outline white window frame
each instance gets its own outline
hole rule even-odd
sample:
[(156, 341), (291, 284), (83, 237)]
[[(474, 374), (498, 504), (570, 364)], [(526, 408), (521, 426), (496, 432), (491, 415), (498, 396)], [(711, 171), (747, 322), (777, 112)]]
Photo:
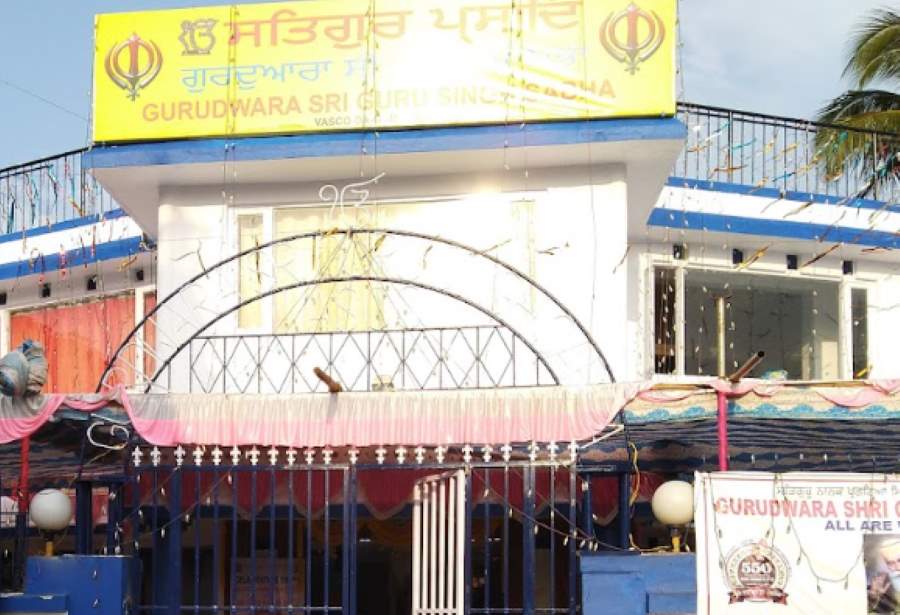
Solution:
[[(849, 375), (845, 379), (850, 380), (854, 379), (855, 375), (853, 367), (853, 333), (852, 290), (866, 290), (867, 362), (867, 366), (872, 366), (872, 325), (875, 314), (872, 302), (875, 283), (852, 279), (847, 279), (841, 288), (840, 307), (844, 312), (840, 317), (842, 337), (848, 351), (841, 354), (842, 378), (845, 373)], [(866, 378), (872, 377), (869, 373)]]
[[(838, 379), (853, 380), (852, 326), (851, 289), (867, 290), (867, 321), (869, 325), (868, 336), (871, 341), (872, 316), (871, 299), (875, 283), (860, 276), (845, 276), (838, 270), (832, 274), (819, 272), (814, 274), (787, 270), (771, 263), (754, 264), (752, 270), (736, 271), (733, 265), (727, 264), (724, 260), (712, 262), (704, 261), (679, 260), (658, 254), (643, 254), (641, 265), (646, 283), (647, 292), (641, 293), (644, 317), (645, 336), (643, 370), (650, 379), (666, 382), (685, 378), (685, 356), (684, 333), (685, 324), (684, 279), (686, 271), (695, 270), (753, 276), (775, 276), (788, 279), (792, 278), (833, 283), (838, 284), (838, 352), (839, 358)], [(655, 289), (656, 279), (654, 272), (656, 268), (674, 269), (676, 285), (675, 320), (676, 368), (673, 374), (656, 374), (654, 343), (655, 335)]]
[[(262, 232), (263, 243), (270, 243), (274, 235), (274, 218), (273, 211), (276, 207), (232, 207), (230, 212), (227, 231), (232, 254), (237, 254), (240, 250), (240, 243), (238, 217), (258, 215), (262, 217), (263, 228)], [(262, 305), (261, 313), (261, 324), (257, 327), (240, 327), (239, 310), (236, 310), (230, 318), (229, 328), (239, 334), (248, 335), (268, 335), (272, 333), (273, 307), (273, 296), (269, 295), (258, 302)], [(240, 263), (237, 259), (231, 286), (235, 291), (238, 304), (241, 300), (240, 289)], [(264, 293), (274, 289), (274, 271), (269, 271), (267, 276), (263, 278), (260, 292)], [(272, 248), (267, 248), (261, 252), (261, 258), (263, 262), (273, 263), (272, 256)]]
[[(144, 373), (144, 335), (145, 327), (142, 327), (136, 331), (135, 342), (135, 382), (141, 381), (145, 381), (153, 375)], [(152, 293), (156, 293), (156, 285), (150, 284), (134, 288), (134, 326), (136, 327), (146, 316), (144, 305), (145, 295)]]

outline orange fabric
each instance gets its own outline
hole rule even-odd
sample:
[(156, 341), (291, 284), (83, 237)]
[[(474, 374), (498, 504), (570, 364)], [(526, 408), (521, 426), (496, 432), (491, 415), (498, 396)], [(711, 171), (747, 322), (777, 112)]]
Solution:
[[(145, 349), (144, 354), (144, 364), (143, 368), (145, 377), (150, 378), (154, 375), (156, 367), (156, 361), (153, 352), (156, 346), (156, 315), (146, 321), (143, 328), (144, 336), (143, 348)], [(143, 313), (145, 317), (157, 305), (157, 297), (155, 292), (143, 294), (144, 309)]]
[[(48, 381), (44, 388), (44, 393), (78, 393), (93, 392), (112, 354), (134, 325), (134, 295), (128, 294), (71, 305), (52, 306), (13, 314), (10, 320), (10, 332), (11, 348), (15, 348), (24, 340), (29, 338), (41, 342), (44, 346), (49, 366)], [(131, 347), (117, 364), (121, 367), (109, 380), (109, 384), (130, 384), (133, 380), (133, 363), (134, 351)]]

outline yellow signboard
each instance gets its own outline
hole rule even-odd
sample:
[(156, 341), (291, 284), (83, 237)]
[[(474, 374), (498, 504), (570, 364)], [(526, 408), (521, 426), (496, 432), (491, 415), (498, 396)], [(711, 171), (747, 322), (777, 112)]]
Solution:
[(540, 120), (674, 115), (675, 0), (311, 0), (99, 15), (96, 20), (95, 35), (93, 134), (95, 143), (214, 136), (281, 134), (340, 130), (522, 122)]

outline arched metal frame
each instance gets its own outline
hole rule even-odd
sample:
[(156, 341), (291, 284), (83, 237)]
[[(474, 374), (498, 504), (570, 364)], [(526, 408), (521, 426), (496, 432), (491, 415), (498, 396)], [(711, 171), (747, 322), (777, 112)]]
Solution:
[(538, 350), (519, 332), (503, 319), (482, 306), (456, 293), (417, 281), (399, 278), (372, 276), (345, 276), (303, 281), (271, 289), (239, 303), (220, 313), (191, 334), (188, 339), (178, 346), (157, 369), (144, 391), (148, 393), (153, 384), (171, 363), (191, 342), (209, 328), (224, 318), (248, 305), (272, 296), (295, 289), (324, 284), (343, 283), (371, 282), (410, 286), (437, 293), (465, 304), (489, 317), (508, 330), (528, 348), (535, 356), (537, 361), (545, 368), (555, 384), (560, 385), (558, 376)]
[[(488, 253), (457, 241), (419, 232), (386, 228), (348, 228), (306, 232), (276, 239), (234, 254), (203, 270), (184, 282), (154, 306), (123, 340), (111, 357), (98, 382), (96, 389), (98, 393), (102, 390), (103, 384), (121, 354), (142, 327), (165, 305), (187, 287), (205, 277), (211, 272), (253, 253), (278, 245), (300, 240), (343, 234), (349, 236), (362, 234), (407, 237), (446, 245), (485, 259), (503, 268), (528, 284), (552, 302), (579, 330), (600, 360), (612, 383), (616, 380), (610, 365), (602, 350), (581, 321), (554, 295), (533, 278), (512, 265)], [(471, 302), (470, 304), (500, 323), (505, 322), (501, 318)], [(425, 285), (421, 287), (451, 296), (455, 294), (434, 286)], [(167, 359), (166, 363), (188, 343), (190, 339), (183, 344)], [(311, 281), (301, 284), (308, 286), (317, 281)], [(354, 278), (363, 280), (359, 277), (351, 277), (346, 279), (351, 282)], [(407, 281), (412, 285), (421, 284)], [(193, 337), (202, 333), (202, 329)], [(453, 298), (462, 298), (458, 295)], [(504, 325), (512, 331), (511, 327)]]

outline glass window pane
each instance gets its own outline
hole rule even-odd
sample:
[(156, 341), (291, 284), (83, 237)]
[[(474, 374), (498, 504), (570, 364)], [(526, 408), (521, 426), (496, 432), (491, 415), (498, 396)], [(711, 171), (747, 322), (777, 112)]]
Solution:
[[(242, 257), (239, 262), (239, 294), (241, 302), (257, 295), (261, 292), (262, 286), (261, 254), (257, 251)], [(243, 252), (263, 243), (263, 222), (261, 213), (252, 215), (238, 215), (237, 220), (239, 239), (239, 251)], [(238, 326), (245, 329), (261, 327), (262, 323), (262, 303), (258, 301), (241, 308), (238, 314)]]
[(765, 357), (753, 375), (778, 374), (791, 379), (835, 379), (839, 376), (838, 329), (838, 283), (783, 277), (688, 270), (685, 277), (685, 365), (687, 374), (717, 375), (717, 336), (716, 297), (726, 296), (726, 369), (730, 373), (757, 351), (765, 351)]
[(852, 344), (853, 360), (853, 377), (858, 379), (867, 378), (871, 369), (868, 358), (868, 334), (867, 311), (867, 291), (863, 289), (852, 289), (851, 294)]
[[(273, 330), (277, 333), (376, 330), (383, 328), (384, 289), (381, 284), (364, 282), (346, 282), (317, 284), (275, 294)], [(283, 243), (275, 248), (276, 282), (277, 286), (286, 286), (305, 280), (357, 276), (376, 275), (379, 269), (375, 257), (380, 245), (379, 237), (368, 233), (355, 234), (351, 236), (341, 233)], [(327, 211), (320, 208), (292, 208), (276, 210), (274, 218), (275, 239), (335, 226)], [(344, 210), (341, 228), (357, 226), (358, 210)]]
[(655, 373), (662, 374), (669, 374), (674, 373), (676, 364), (675, 315), (676, 282), (674, 269), (668, 268), (657, 268), (654, 272), (654, 365)]
[[(311, 321), (318, 309), (318, 289), (312, 285), (274, 294), (273, 317), (273, 332), (278, 333), (285, 333), (315, 330)], [(315, 239), (303, 239), (276, 245), (274, 250), (275, 266), (275, 283), (277, 287), (283, 287), (313, 278), (317, 267), (314, 248)], [(317, 226), (318, 218), (312, 210), (297, 208), (275, 210), (273, 219), (275, 240), (311, 231)]]

